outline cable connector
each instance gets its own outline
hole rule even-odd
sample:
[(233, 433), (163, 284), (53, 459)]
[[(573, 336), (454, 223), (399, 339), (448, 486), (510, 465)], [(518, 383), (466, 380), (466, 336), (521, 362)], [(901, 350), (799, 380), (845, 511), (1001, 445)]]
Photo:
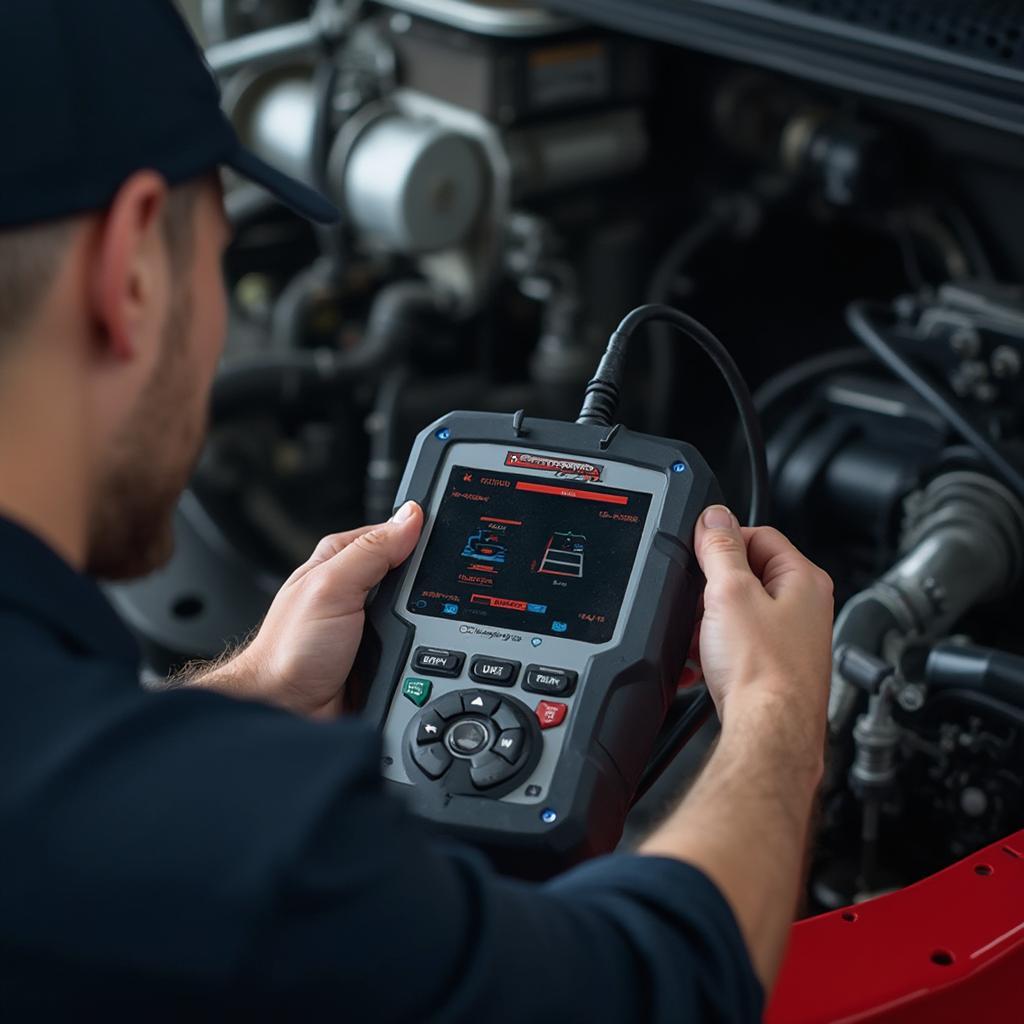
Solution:
[(625, 317), (612, 335), (593, 379), (588, 383), (577, 424), (610, 426), (616, 417), (623, 380), (626, 348), (636, 329), (650, 322), (663, 322), (673, 327), (700, 346), (710, 358), (727, 384), (736, 405), (751, 463), (751, 503), (748, 525), (756, 525), (767, 519), (769, 500), (769, 479), (764, 441), (759, 419), (747, 386), (735, 362), (721, 341), (699, 321), (669, 306), (650, 304), (635, 309)]

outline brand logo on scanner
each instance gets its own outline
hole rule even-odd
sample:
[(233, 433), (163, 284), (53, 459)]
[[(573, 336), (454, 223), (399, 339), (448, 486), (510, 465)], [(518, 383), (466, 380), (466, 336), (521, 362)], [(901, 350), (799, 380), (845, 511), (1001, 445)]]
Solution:
[(505, 466), (528, 468), (535, 471), (552, 473), (559, 477), (595, 481), (601, 480), (604, 466), (581, 461), (557, 458), (521, 452), (509, 451), (506, 455)]
[(472, 635), (500, 641), (517, 643), (522, 642), (523, 636), (508, 632), (487, 629), (483, 629), (469, 625), (462, 625), (460, 628), (460, 633), (466, 635)]

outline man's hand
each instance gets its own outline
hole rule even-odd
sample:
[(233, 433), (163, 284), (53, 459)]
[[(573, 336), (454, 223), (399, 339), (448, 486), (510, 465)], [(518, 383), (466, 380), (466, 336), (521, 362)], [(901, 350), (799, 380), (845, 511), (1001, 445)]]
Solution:
[(822, 769), (830, 659), (832, 587), (829, 577), (805, 558), (777, 531), (767, 528), (741, 529), (729, 510), (717, 505), (707, 510), (695, 534), (695, 551), (707, 580), (698, 642), (702, 668), (722, 720), (722, 733), (712, 758), (681, 806), (639, 849), (642, 854), (677, 858), (696, 865), (716, 883), (734, 910), (758, 974), (768, 991), (777, 973), (797, 904), (812, 802)]
[(733, 515), (721, 505), (707, 509), (695, 533), (695, 552), (707, 579), (703, 616), (699, 628), (699, 656), (704, 676), (724, 724), (735, 718), (764, 714), (786, 723), (786, 741), (794, 745), (794, 753), (806, 750), (815, 764), (822, 755), (831, 660), (832, 582), (828, 575), (803, 556), (781, 533), (771, 528), (741, 528)]
[(307, 562), (295, 571), (279, 591), (257, 635), (244, 650), (219, 667), (192, 677), (191, 684), (222, 691), (238, 698), (262, 700), (313, 717), (330, 717), (339, 713), (343, 689), (362, 638), (366, 597), (388, 572), (406, 560), (416, 546), (423, 524), (422, 510), (410, 501), (388, 523), (325, 537)]

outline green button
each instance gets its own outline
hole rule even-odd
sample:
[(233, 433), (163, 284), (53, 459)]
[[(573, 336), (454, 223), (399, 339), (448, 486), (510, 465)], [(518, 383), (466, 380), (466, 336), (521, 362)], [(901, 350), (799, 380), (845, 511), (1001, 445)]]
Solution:
[(402, 691), (403, 695), (419, 707), (423, 706), (429, 698), (432, 688), (432, 684), (429, 680), (411, 677), (405, 679)]

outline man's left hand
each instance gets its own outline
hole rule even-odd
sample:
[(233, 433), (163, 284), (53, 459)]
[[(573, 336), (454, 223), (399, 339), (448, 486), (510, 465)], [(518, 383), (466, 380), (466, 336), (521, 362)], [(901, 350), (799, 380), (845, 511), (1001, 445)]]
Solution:
[(389, 571), (404, 562), (415, 548), (423, 525), (422, 510), (410, 501), (387, 523), (324, 537), (309, 560), (295, 571), (279, 591), (257, 635), (246, 648), (221, 666), (193, 677), (191, 684), (215, 689), (239, 698), (260, 700), (312, 717), (334, 717), (341, 709), (343, 691), (361, 641), (364, 624), (364, 606), (369, 593)]

